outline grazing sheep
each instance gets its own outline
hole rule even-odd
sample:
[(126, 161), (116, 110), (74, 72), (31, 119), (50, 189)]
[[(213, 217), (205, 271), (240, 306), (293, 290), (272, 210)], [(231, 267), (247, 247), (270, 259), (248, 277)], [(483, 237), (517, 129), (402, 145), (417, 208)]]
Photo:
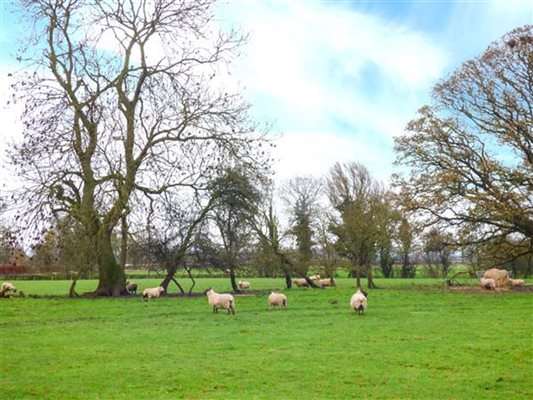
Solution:
[(159, 286), (155, 288), (148, 288), (143, 291), (143, 296), (142, 294), (143, 299), (146, 298), (150, 299), (152, 298), (156, 298), (160, 297), (161, 293), (165, 292), (164, 291), (164, 288), (160, 286)]
[(287, 306), (287, 298), (285, 295), (281, 293), (271, 292), (271, 293), (268, 297), (268, 302), (271, 307), (275, 306), (279, 306), (281, 308), (286, 308)]
[(300, 287), (308, 287), (309, 285), (309, 284), (305, 279), (301, 278), (297, 279), (293, 279), (293, 283), (297, 286)]
[(314, 281), (319, 281), (321, 278), (319, 274), (312, 274), (314, 275), (310, 275), (309, 278), (310, 279)]
[(525, 281), (521, 279), (509, 279), (509, 280), (511, 287), (523, 287), (525, 285)]
[(5, 293), (9, 291), (11, 291), (16, 292), (17, 290), (15, 286), (12, 283), (8, 282), (4, 282), (2, 285), (2, 292)]
[(138, 285), (134, 282), (126, 282), (126, 289), (128, 293), (132, 294), (136, 294), (136, 289), (137, 291)]
[(324, 279), (320, 279), (319, 282), (320, 286), (325, 287), (332, 287), (336, 286), (335, 281), (332, 279), (334, 278), (326, 278)]
[(368, 293), (359, 288), (357, 292), (351, 297), (350, 304), (351, 306), (358, 315), (363, 315), (364, 311), (367, 307), (367, 299)]
[(250, 282), (246, 281), (239, 281), (238, 284), (238, 288), (242, 290), (243, 289), (250, 289), (251, 285)]
[(495, 288), (496, 288), (494, 279), (490, 278), (486, 278), (482, 277), (481, 279), (480, 277), (480, 285), (482, 289), (495, 290)]
[(222, 308), (228, 310), (228, 316), (231, 312), (234, 316), (235, 314), (234, 299), (233, 295), (229, 294), (220, 294), (215, 292), (212, 288), (208, 288), (205, 292), (208, 298), (208, 302), (213, 308), (213, 313), (218, 313), (218, 309)]
[(509, 286), (509, 275), (508, 271), (504, 269), (499, 269), (494, 268), (487, 270), (483, 275), (484, 278), (489, 278), (494, 280), (495, 286), (497, 288), (505, 288)]

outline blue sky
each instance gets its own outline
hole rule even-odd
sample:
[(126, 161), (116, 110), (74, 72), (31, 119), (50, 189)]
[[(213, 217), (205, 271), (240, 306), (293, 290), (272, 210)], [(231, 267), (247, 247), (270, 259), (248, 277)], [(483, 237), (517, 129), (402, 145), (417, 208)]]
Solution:
[[(386, 181), (392, 170), (394, 136), (401, 134), (407, 122), (415, 117), (417, 109), (428, 102), (432, 86), (467, 60), (481, 54), (490, 43), (517, 26), (533, 23), (533, 0), (471, 1), (315, 1), (308, 0), (264, 1), (220, 1), (216, 16), (222, 28), (237, 26), (251, 35), (242, 57), (235, 62), (233, 75), (240, 83), (258, 121), (272, 123), (272, 132), (279, 136), (275, 155), (277, 176), (281, 180), (297, 175), (324, 175), (335, 161), (358, 161), (364, 163), (377, 178)], [(0, 21), (0, 101), (6, 101), (7, 74), (16, 65), (13, 56), (19, 33), (25, 27), (15, 24), (9, 13), (9, 3), (2, 2)], [(0, 136), (0, 152), (5, 148), (5, 137), (17, 135), (18, 129), (16, 109), (8, 113), (2, 112), (2, 132)], [(1, 168), (6, 168), (0, 155)]]

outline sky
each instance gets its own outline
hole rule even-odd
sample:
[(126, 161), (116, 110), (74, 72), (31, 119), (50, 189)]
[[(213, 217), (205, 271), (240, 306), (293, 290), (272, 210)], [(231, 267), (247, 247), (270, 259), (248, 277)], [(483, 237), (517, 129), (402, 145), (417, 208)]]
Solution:
[[(236, 27), (250, 35), (242, 56), (233, 63), (233, 75), (243, 89), (244, 96), (252, 106), (252, 115), (257, 122), (270, 124), (277, 143), (274, 154), (276, 179), (282, 181), (295, 176), (325, 176), (335, 162), (357, 161), (366, 165), (374, 177), (386, 183), (394, 167), (393, 138), (402, 134), (408, 121), (416, 116), (416, 111), (430, 100), (431, 88), (468, 60), (481, 54), (488, 45), (515, 27), (533, 23), (533, 0), (469, 1), (385, 1), (241, 0), (219, 2), (216, 11), (217, 20), (222, 28)], [(4, 154), (7, 141), (20, 136), (19, 109), (4, 108), (9, 91), (8, 74), (18, 67), (14, 55), (21, 32), (28, 28), (19, 24), (10, 14), (10, 2), (0, 0), (0, 184), (9, 184), (17, 180), (9, 172)]]

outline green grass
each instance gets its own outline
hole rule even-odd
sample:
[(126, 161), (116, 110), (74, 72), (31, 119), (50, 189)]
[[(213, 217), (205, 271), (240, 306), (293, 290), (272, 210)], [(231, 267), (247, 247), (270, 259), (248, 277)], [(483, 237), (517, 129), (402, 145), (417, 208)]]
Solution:
[[(331, 399), (533, 399), (533, 294), (521, 292), (464, 292), (443, 290), (435, 280), (377, 280), (382, 289), (369, 291), (369, 308), (364, 316), (356, 316), (348, 306), (354, 280), (339, 279), (337, 288), (323, 290), (297, 289), (286, 291), (289, 306), (287, 310), (268, 310), (266, 295), (236, 297), (236, 316), (212, 313), (205, 297), (189, 298), (167, 297), (148, 302), (137, 298), (107, 299), (25, 298), (0, 300), (1, 398), (70, 399)], [(27, 294), (51, 295), (66, 294), (69, 281), (18, 281), (17, 286)], [(197, 281), (196, 292), (212, 286), (221, 291), (230, 289), (228, 279), (202, 279)], [(282, 288), (282, 280), (250, 279), (254, 289)], [(95, 289), (95, 281), (78, 281), (78, 292)], [(138, 281), (140, 289), (157, 285), (159, 280)]]

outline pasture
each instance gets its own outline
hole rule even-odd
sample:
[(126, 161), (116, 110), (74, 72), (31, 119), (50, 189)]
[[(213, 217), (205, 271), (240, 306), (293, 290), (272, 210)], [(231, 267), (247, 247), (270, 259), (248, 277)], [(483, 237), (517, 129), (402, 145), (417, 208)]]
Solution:
[[(268, 310), (267, 294), (236, 296), (236, 316), (227, 316), (223, 310), (213, 315), (205, 297), (184, 298), (171, 296), (150, 301), (133, 298), (74, 299), (55, 297), (32, 298), (27, 295), (62, 295), (68, 292), (69, 281), (15, 281), (27, 297), (0, 300), (1, 398), (32, 399), (299, 399), (533, 399), (533, 294), (529, 292), (501, 292), (457, 291), (442, 289), (440, 280), (376, 280), (381, 289), (369, 291), (368, 308), (364, 316), (356, 316), (347, 303), (355, 290), (353, 279), (337, 279), (337, 288), (284, 290), (288, 297), (288, 310)], [(197, 279), (196, 292), (212, 286), (219, 292), (230, 290), (228, 279)], [(284, 286), (282, 280), (250, 279), (255, 291)], [(77, 288), (78, 293), (96, 288), (96, 281), (79, 280)], [(137, 280), (140, 289), (157, 285), (159, 280)]]

